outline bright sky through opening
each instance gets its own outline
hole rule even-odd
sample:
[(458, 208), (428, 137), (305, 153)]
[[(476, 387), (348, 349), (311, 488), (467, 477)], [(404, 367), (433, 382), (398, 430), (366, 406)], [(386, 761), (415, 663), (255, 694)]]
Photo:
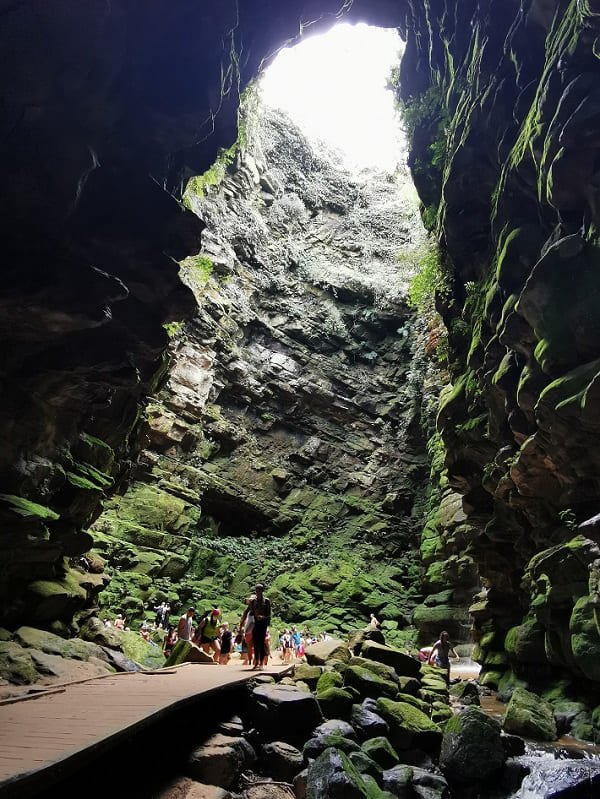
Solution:
[(402, 43), (397, 30), (376, 28), (361, 24), (355, 25), (339, 24), (325, 34), (307, 38), (295, 47), (282, 50), (261, 78), (262, 98), (267, 105), (284, 110), (311, 140), (320, 140), (339, 151), (348, 166), (355, 169), (373, 168), (391, 173), (402, 159), (403, 140), (394, 106), (394, 94), (385, 87), (392, 68), (398, 64)]

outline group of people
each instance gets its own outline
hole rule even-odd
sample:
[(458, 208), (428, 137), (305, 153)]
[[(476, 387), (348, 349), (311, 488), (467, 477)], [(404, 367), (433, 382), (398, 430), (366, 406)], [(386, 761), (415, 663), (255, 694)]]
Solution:
[(227, 622), (222, 620), (220, 608), (215, 607), (194, 626), (194, 620), (196, 616), (196, 608), (190, 607), (180, 618), (176, 630), (170, 626), (165, 643), (165, 652), (170, 651), (175, 640), (182, 639), (196, 644), (205, 652), (212, 655), (214, 661), (222, 665), (228, 664), (235, 646), (239, 647), (242, 655), (242, 662), (252, 665), (253, 670), (262, 670), (267, 663), (270, 655), (270, 640), (269, 627), (271, 619), (271, 603), (264, 593), (264, 585), (257, 584), (253, 595), (247, 598), (246, 603), (235, 637)]

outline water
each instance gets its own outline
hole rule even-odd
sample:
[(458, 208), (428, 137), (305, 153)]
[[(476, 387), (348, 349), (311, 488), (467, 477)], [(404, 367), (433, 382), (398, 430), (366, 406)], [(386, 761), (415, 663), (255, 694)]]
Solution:
[[(515, 758), (516, 762), (529, 771), (518, 790), (511, 795), (512, 799), (556, 799), (569, 797), (575, 799), (595, 799), (600, 793), (600, 760), (597, 755), (584, 749), (567, 751), (560, 749), (550, 751), (531, 747), (525, 755)], [(571, 756), (577, 752), (577, 757)]]

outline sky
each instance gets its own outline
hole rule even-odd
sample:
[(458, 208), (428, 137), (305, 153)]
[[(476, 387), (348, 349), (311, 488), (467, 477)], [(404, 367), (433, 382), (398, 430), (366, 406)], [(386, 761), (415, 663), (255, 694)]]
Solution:
[(373, 168), (392, 173), (397, 163), (402, 160), (402, 136), (394, 109), (393, 93), (385, 88), (392, 67), (398, 64), (402, 42), (396, 30), (375, 28), (362, 24), (338, 24), (326, 34), (308, 37), (295, 47), (282, 49), (261, 78), (262, 99), (269, 106), (283, 109), (312, 140), (320, 140), (340, 151), (346, 166), (353, 169)]

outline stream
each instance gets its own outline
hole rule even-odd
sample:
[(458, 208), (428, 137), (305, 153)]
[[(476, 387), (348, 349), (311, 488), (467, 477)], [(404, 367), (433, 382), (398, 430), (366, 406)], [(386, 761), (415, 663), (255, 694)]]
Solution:
[[(554, 742), (544, 743), (525, 739), (525, 753), (511, 758), (507, 764), (503, 781), (496, 791), (469, 797), (469, 799), (595, 799), (600, 796), (600, 746), (564, 735)], [(451, 678), (459, 677), (464, 680), (477, 679), (480, 666), (469, 658), (462, 658), (451, 666)], [(507, 706), (498, 700), (495, 694), (480, 696), (481, 708), (487, 715), (501, 722)]]

